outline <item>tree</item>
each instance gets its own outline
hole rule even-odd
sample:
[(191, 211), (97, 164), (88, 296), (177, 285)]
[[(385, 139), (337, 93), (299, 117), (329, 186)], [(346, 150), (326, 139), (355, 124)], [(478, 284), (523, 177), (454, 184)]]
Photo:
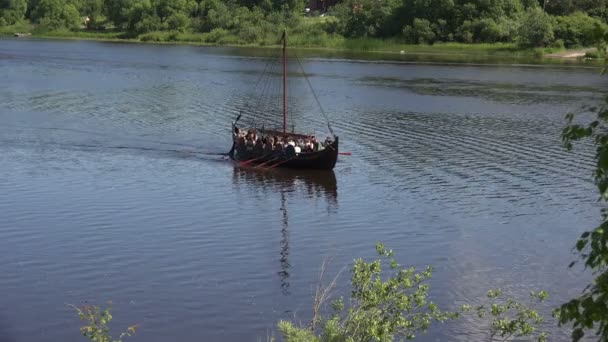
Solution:
[(340, 33), (348, 37), (386, 37), (393, 33), (398, 33), (401, 27), (394, 27), (393, 22), (394, 21), (393, 14), (394, 10), (399, 6), (398, 0), (347, 0), (335, 6), (334, 11), (339, 21), (340, 25), (338, 29)]
[(528, 9), (522, 18), (519, 25), (519, 32), (518, 36), (520, 45), (532, 47), (540, 47), (548, 45), (554, 38), (552, 18), (541, 9), (539, 8), (531, 8), (533, 9)]
[(405, 38), (407, 42), (411, 43), (422, 44), (426, 43), (431, 45), (435, 40), (436, 36), (431, 24), (428, 20), (415, 18), (412, 27), (408, 25), (404, 27), (403, 32)]
[(227, 29), (231, 20), (231, 14), (229, 9), (223, 1), (217, 0), (203, 0), (199, 5), (198, 30), (204, 32), (208, 32), (216, 28)]
[(104, 0), (69, 0), (69, 2), (75, 5), (81, 16), (88, 16), (90, 20), (87, 24), (88, 28), (93, 28), (97, 26), (98, 22), (103, 15), (104, 9)]
[(50, 29), (71, 28), (75, 28), (79, 26), (80, 22), (80, 16), (76, 7), (72, 4), (68, 3), (64, 0), (41, 0), (33, 13), (33, 19), (45, 27)]
[(105, 0), (105, 12), (108, 19), (118, 28), (124, 28), (128, 26), (130, 16), (130, 12), (139, 0)]
[(168, 17), (167, 21), (167, 25), (170, 30), (182, 31), (183, 32), (184, 31), (189, 27), (190, 23), (190, 19), (188, 15), (184, 13), (178, 13), (180, 12), (176, 13), (175, 13)]
[(191, 0), (153, 0), (152, 5), (156, 14), (162, 23), (165, 23), (170, 17), (178, 14), (182, 14), (187, 17), (191, 14), (195, 13), (198, 7), (195, 1)]
[(605, 22), (608, 18), (607, 1), (605, 0), (574, 0), (574, 10), (582, 11), (590, 15), (590, 16), (594, 16), (603, 18)]
[(128, 19), (127, 27), (130, 32), (140, 34), (162, 29), (162, 24), (160, 18), (155, 13), (154, 8), (150, 0), (138, 0), (132, 3), (127, 13)]
[(6, 24), (12, 25), (22, 20), (26, 14), (27, 8), (27, 0), (0, 0), (0, 18), (4, 20)]

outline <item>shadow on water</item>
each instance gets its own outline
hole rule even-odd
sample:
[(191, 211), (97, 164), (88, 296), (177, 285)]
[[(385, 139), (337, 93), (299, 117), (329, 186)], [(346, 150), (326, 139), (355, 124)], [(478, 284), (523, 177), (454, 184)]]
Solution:
[(243, 168), (235, 167), (233, 173), (233, 182), (235, 186), (246, 185), (252, 185), (255, 190), (278, 192), (280, 194), (281, 228), (280, 233), (281, 233), (279, 257), (280, 271), (277, 273), (280, 279), (282, 295), (289, 295), (290, 282), (289, 281), (291, 265), (289, 261), (290, 250), (289, 237), (289, 210), (287, 201), (289, 194), (293, 193), (300, 190), (305, 192), (308, 198), (313, 199), (324, 198), (327, 202), (328, 211), (334, 211), (338, 205), (337, 181), (333, 170), (327, 171), (306, 171), (286, 169), (281, 169), (261, 170), (250, 168)]

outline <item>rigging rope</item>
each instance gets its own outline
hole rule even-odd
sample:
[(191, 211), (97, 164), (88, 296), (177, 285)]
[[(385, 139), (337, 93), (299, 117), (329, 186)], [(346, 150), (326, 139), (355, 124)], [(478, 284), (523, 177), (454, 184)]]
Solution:
[[(278, 51), (269, 58), (264, 67), (263, 71), (258, 78), (255, 84), (254, 92), (260, 89), (259, 95), (253, 101), (253, 106), (247, 101), (244, 105), (251, 108), (252, 122), (252, 127), (256, 127), (256, 121), (261, 115), (264, 123), (268, 120), (277, 125), (278, 119), (277, 115), (272, 115), (268, 117), (260, 113), (279, 113), (278, 109), (281, 105), (282, 91), (280, 82), (277, 82), (279, 78), (275, 74), (277, 67), (281, 64), (278, 57), (280, 51)], [(333, 130), (329, 119), (321, 104), (319, 99), (304, 69), (300, 58), (294, 53), (299, 66), (318, 106), (325, 120), (330, 133), (335, 137), (335, 134)], [(274, 103), (276, 97), (276, 109)]]
[(299, 65), (301, 69), (305, 79), (310, 88), (314, 98), (319, 106), (320, 110), (324, 117), (327, 123), (328, 128), (331, 134), (335, 137), (335, 135), (332, 128), (329, 120), (313, 88), (309, 79), (308, 78), (300, 60), (298, 56), (294, 54)]
[[(277, 82), (276, 81), (277, 78), (275, 74), (280, 64), (275, 63), (271, 71), (268, 76), (267, 81), (265, 92), (260, 98), (261, 106), (261, 111), (267, 114), (274, 112), (272, 104), (273, 102), (273, 97), (278, 96)], [(265, 115), (262, 117), (267, 118), (269, 115)], [(274, 115), (270, 117), (274, 117)]]
[(261, 107), (266, 100), (269, 95), (268, 94), (269, 89), (270, 85), (270, 80), (275, 69), (276, 63), (271, 64), (270, 70), (265, 71), (263, 84), (261, 93), (257, 97), (254, 116), (253, 118), (253, 122), (252, 126), (255, 127), (255, 123), (261, 111)]
[[(274, 69), (276, 64), (276, 58), (277, 52), (268, 58), (265, 64), (264, 69), (258, 78), (255, 84), (254, 88), (254, 92), (257, 90), (260, 84), (265, 78), (267, 79)], [(250, 101), (246, 101), (245, 105), (249, 110), (253, 109), (252, 114), (253, 114), (252, 121), (254, 127), (255, 123), (259, 113), (260, 102), (262, 99), (267, 87), (267, 80), (266, 80), (262, 89), (262, 93), (258, 96), (252, 95), (256, 97), (253, 100), (254, 103), (252, 107), (250, 104)]]

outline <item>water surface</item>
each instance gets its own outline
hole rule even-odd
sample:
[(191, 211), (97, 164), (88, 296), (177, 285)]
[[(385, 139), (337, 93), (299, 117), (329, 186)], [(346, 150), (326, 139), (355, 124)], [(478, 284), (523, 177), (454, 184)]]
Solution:
[[(2, 341), (80, 341), (79, 322), (66, 304), (113, 302), (116, 328), (138, 323), (141, 329), (132, 341), (253, 341), (265, 337), (279, 319), (307, 320), (320, 263), (331, 256), (331, 273), (351, 264), (355, 257), (373, 257), (375, 241), (385, 241), (404, 265), (435, 266), (430, 297), (447, 310), (483, 297), (488, 288), (500, 287), (513, 296), (525, 299), (530, 290), (547, 289), (555, 306), (579, 292), (589, 279), (566, 267), (574, 257), (569, 252), (579, 232), (596, 224), (599, 215), (592, 181), (592, 149), (584, 145), (569, 154), (559, 145), (566, 112), (600, 100), (608, 88), (598, 69), (579, 66), (554, 66), (379, 62), (310, 56), (301, 60), (319, 99), (349, 157), (341, 157), (333, 173), (303, 173), (241, 169), (216, 154), (230, 149), (230, 122), (248, 105), (243, 120), (269, 126), (280, 122), (279, 84), (258, 79), (264, 69), (279, 73), (261, 56), (239, 49), (0, 39), (0, 275), (0, 336)], [(300, 130), (327, 135), (325, 123), (300, 71), (292, 67), (289, 82), (289, 120)], [(434, 327), (422, 340), (470, 341), (485, 338), (486, 326), (472, 318)], [(348, 274), (344, 274), (337, 293), (347, 291)], [(553, 340), (566, 340), (566, 334), (554, 329)]]

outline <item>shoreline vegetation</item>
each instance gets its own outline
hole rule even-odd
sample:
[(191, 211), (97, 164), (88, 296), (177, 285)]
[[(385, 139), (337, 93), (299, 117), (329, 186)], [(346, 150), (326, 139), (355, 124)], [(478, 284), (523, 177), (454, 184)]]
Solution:
[[(289, 43), (291, 48), (310, 53), (335, 54), (339, 55), (350, 54), (372, 60), (386, 59), (393, 60), (406, 60), (446, 62), (482, 62), (493, 61), (534, 63), (538, 64), (555, 63), (593, 63), (602, 60), (596, 48), (532, 47), (505, 42), (483, 43), (440, 42), (432, 44), (409, 44), (395, 38), (380, 38), (370, 37), (348, 38), (338, 35), (322, 40), (315, 39), (296, 33), (289, 36)], [(108, 29), (104, 30), (94, 30), (83, 27), (70, 29), (62, 28), (51, 30), (30, 22), (25, 21), (8, 26), (0, 26), (0, 37), (12, 37), (19, 36), (26, 39), (84, 40), (89, 41), (156, 44), (221, 47), (232, 47), (261, 49), (279, 47), (278, 40), (274, 45), (271, 38), (260, 42), (244, 43), (234, 39), (218, 40), (209, 32), (156, 31), (135, 35), (125, 30)]]
[[(342, 52), (342, 54), (371, 53), (367, 58), (374, 59), (382, 58), (427, 61), (483, 62), (484, 59), (511, 62), (549, 63), (581, 57), (603, 59), (606, 51), (608, 32), (608, 4), (588, 0), (557, 1), (541, 0), (333, 0), (320, 2), (311, 0), (11, 0), (0, 2), (0, 35), (16, 35), (22, 37), (199, 45), (209, 46), (276, 47), (282, 31), (287, 30), (289, 46), (294, 49)], [(390, 58), (399, 54), (407, 57)]]
[[(401, 56), (419, 56), (421, 60), (441, 60), (445, 61), (462, 59), (471, 60), (497, 59), (511, 61), (521, 61), (542, 63), (561, 62), (581, 62), (599, 59), (596, 48), (575, 48), (571, 49), (544, 47), (523, 47), (513, 43), (476, 43), (442, 42), (431, 45), (421, 44), (407, 44), (395, 39), (367, 38), (354, 38), (336, 37), (327, 43), (310, 42), (297, 36), (290, 38), (290, 47), (300, 50), (323, 52), (350, 53), (360, 53), (367, 54), (369, 58), (387, 58), (397, 59)], [(64, 29), (51, 31), (41, 30), (31, 23), (22, 23), (17, 25), (0, 27), (0, 37), (14, 37), (18, 35), (25, 39), (78, 40), (89, 41), (176, 45), (217, 47), (233, 47), (262, 49), (279, 47), (279, 44), (269, 44), (209, 41), (209, 33), (203, 33), (164, 31), (157, 31), (131, 37), (127, 31), (108, 30), (104, 31), (89, 30), (84, 28), (68, 30)]]

